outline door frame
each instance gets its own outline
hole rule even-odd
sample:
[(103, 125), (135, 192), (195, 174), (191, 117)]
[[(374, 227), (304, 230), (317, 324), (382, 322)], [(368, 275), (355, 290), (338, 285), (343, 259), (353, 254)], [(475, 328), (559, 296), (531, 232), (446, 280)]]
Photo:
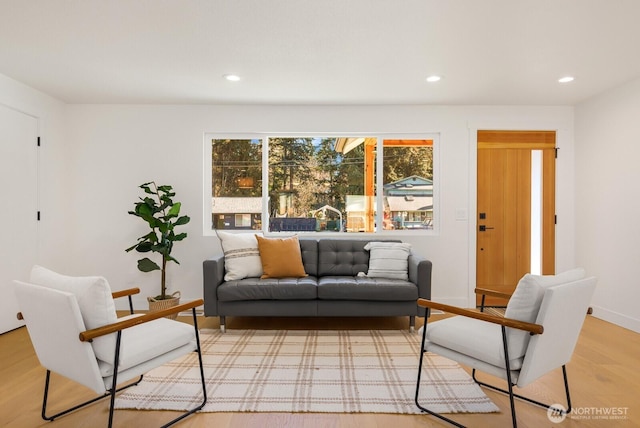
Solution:
[(499, 123), (470, 123), (467, 129), (469, 145), (469, 169), (468, 184), (469, 188), (468, 211), (468, 267), (467, 307), (476, 308), (476, 296), (475, 292), (477, 268), (477, 230), (478, 224), (477, 201), (477, 179), (478, 141), (477, 134), (479, 130), (514, 131), (556, 131), (556, 148), (562, 154), (557, 157), (555, 164), (555, 206), (556, 214), (559, 219), (567, 219), (566, 224), (558, 219), (555, 229), (555, 257), (554, 261), (556, 272), (560, 272), (574, 266), (575, 256), (575, 233), (571, 227), (563, 228), (563, 225), (568, 225), (575, 216), (574, 205), (574, 189), (575, 189), (573, 156), (572, 131), (559, 127), (558, 122), (548, 123), (538, 123), (528, 126), (511, 126)]

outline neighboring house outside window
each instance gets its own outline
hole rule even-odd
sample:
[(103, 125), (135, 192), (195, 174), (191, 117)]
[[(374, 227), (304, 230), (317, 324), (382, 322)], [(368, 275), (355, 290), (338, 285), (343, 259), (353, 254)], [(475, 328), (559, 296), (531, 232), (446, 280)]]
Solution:
[(384, 189), (385, 213), (388, 212), (394, 229), (431, 229), (433, 226), (433, 183), (431, 180), (417, 176), (411, 176), (391, 183), (385, 184)]
[(212, 229), (240, 229), (261, 230), (262, 204), (262, 197), (219, 197), (217, 198), (212, 198), (212, 216), (213, 220)]

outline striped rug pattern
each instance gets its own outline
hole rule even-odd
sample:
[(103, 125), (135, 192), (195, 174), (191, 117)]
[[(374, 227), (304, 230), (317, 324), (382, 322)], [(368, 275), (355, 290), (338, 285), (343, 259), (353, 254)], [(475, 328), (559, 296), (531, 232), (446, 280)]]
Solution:
[[(216, 330), (209, 330), (201, 335), (208, 399), (203, 412), (303, 412), (420, 414), (414, 402), (415, 386), (421, 337), (408, 331), (386, 330), (229, 330), (223, 334)], [(116, 408), (183, 410), (190, 408), (202, 400), (197, 354), (193, 353), (146, 374), (141, 384), (119, 395), (116, 401)], [(485, 413), (499, 410), (458, 364), (437, 355), (426, 354), (421, 391), (421, 404), (441, 413)]]

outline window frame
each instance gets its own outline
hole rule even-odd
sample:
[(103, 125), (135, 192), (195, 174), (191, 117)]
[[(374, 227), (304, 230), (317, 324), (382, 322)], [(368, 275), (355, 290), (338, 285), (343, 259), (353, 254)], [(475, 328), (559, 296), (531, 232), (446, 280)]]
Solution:
[[(376, 153), (383, 153), (384, 145), (384, 140), (402, 139), (409, 140), (433, 140), (433, 157), (432, 161), (433, 175), (433, 229), (385, 230), (379, 227), (375, 232), (352, 233), (343, 232), (323, 231), (322, 236), (342, 237), (363, 235), (372, 236), (398, 237), (417, 234), (421, 236), (439, 235), (441, 219), (440, 190), (441, 181), (440, 166), (440, 133), (429, 132), (395, 133), (365, 132), (335, 132), (325, 133), (319, 132), (271, 133), (255, 132), (247, 133), (225, 132), (205, 132), (203, 138), (203, 236), (216, 236), (216, 229), (211, 227), (212, 211), (212, 182), (213, 174), (211, 141), (217, 139), (245, 139), (260, 140), (262, 144), (262, 196), (263, 200), (262, 209), (262, 233), (272, 235), (289, 235), (293, 232), (274, 232), (268, 231), (269, 219), (268, 189), (269, 183), (269, 138), (346, 138), (367, 137), (376, 138)], [(383, 174), (376, 174), (375, 191), (375, 199), (376, 209), (375, 222), (379, 225), (383, 225), (384, 202), (382, 197), (383, 187)], [(376, 156), (376, 171), (383, 171), (383, 156)], [(230, 230), (226, 232), (241, 233), (255, 233), (255, 230)], [(320, 232), (296, 232), (294, 234), (313, 235)]]

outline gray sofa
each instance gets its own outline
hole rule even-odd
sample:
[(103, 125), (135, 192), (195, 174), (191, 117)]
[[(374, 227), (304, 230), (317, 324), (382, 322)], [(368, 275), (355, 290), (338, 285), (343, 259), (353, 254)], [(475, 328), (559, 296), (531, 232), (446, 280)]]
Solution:
[(315, 317), (362, 317), (409, 316), (411, 331), (415, 325), (415, 315), (424, 316), (426, 310), (415, 303), (419, 297), (430, 299), (432, 262), (412, 253), (408, 261), (408, 281), (393, 279), (358, 276), (359, 272), (367, 273), (369, 264), (369, 252), (363, 248), (370, 241), (381, 240), (343, 239), (299, 239), (303, 264), (308, 276), (301, 278), (265, 279), (253, 278), (225, 281), (224, 256), (220, 255), (203, 261), (204, 311), (205, 316), (220, 316), (220, 329), (225, 332), (225, 316), (264, 317), (268, 316)]

